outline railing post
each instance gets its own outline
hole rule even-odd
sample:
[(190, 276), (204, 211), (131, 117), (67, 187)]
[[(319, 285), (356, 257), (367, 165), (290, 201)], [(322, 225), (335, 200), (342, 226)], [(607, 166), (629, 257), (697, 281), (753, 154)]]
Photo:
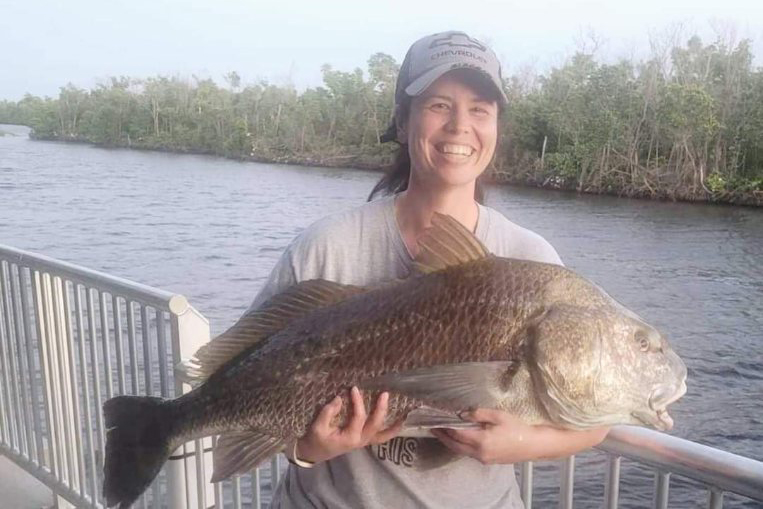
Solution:
[(722, 509), (723, 505), (723, 491), (716, 488), (711, 488), (707, 491), (709, 491), (708, 500), (708, 509)]
[(5, 332), (6, 326), (10, 331), (10, 324), (6, 323), (7, 319), (3, 312), (5, 299), (3, 293), (2, 279), (3, 263), (0, 259), (0, 445), (5, 444), (8, 448), (13, 449), (16, 445), (13, 435), (14, 420), (12, 415), (11, 388), (13, 381), (11, 376), (8, 362), (10, 357), (10, 339)]
[(56, 451), (53, 441), (53, 431), (55, 423), (52, 418), (54, 404), (52, 398), (53, 389), (51, 385), (49, 358), (50, 331), (49, 316), (44, 309), (47, 298), (45, 287), (46, 275), (39, 271), (35, 271), (32, 280), (33, 287), (35, 318), (37, 323), (38, 337), (38, 353), (45, 419), (44, 423), (46, 427), (47, 445), (43, 440), (42, 459), (42, 464), (50, 469), (54, 476), (58, 474), (56, 467)]
[(620, 471), (621, 457), (610, 454), (608, 454), (608, 466), (604, 497), (606, 509), (617, 509), (619, 496), (619, 485)]
[(60, 423), (60, 432), (66, 437), (61, 445), (62, 465), (68, 474), (65, 480), (71, 489), (79, 491), (81, 484), (78, 467), (81, 461), (80, 452), (77, 446), (78, 441), (76, 421), (79, 417), (79, 405), (75, 405), (73, 396), (76, 386), (72, 384), (72, 379), (74, 366), (70, 362), (73, 358), (73, 337), (71, 333), (71, 318), (68, 314), (68, 308), (65, 304), (68, 299), (68, 292), (66, 282), (59, 277), (52, 278), (53, 288), (52, 312), (57, 336), (58, 358), (56, 362), (58, 369), (59, 394), (57, 394), (61, 408)]
[(656, 509), (666, 509), (668, 504), (670, 473), (667, 472), (655, 471), (655, 484), (654, 507)]
[[(168, 502), (170, 509), (204, 509), (212, 504), (215, 498), (214, 485), (210, 483), (212, 471), (211, 439), (207, 438), (202, 441), (198, 441), (186, 443), (173, 453), (166, 467)], [(191, 358), (198, 348), (210, 341), (209, 322), (183, 298), (169, 301), (173, 363), (175, 367), (182, 361)], [(176, 369), (174, 380), (175, 397), (188, 391), (192, 388)], [(199, 486), (203, 486), (202, 493), (196, 493)], [(204, 450), (197, 451), (197, 444)], [(199, 479), (198, 473), (202, 474), (203, 479)], [(197, 463), (200, 457), (203, 463)]]
[(561, 509), (573, 509), (574, 474), (575, 456), (570, 456), (562, 461), (560, 490), (559, 507)]
[(531, 509), (533, 501), (533, 462), (529, 461), (526, 461), (521, 464), (521, 478), (520, 495), (526, 509)]

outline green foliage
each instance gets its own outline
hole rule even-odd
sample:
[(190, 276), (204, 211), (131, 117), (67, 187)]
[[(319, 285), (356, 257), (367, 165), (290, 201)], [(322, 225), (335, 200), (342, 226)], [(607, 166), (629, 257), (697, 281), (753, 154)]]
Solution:
[[(763, 71), (753, 68), (749, 42), (743, 41), (731, 48), (719, 43), (707, 45), (694, 36), (682, 47), (672, 48), (669, 63), (657, 57), (636, 64), (625, 61), (614, 64), (599, 64), (589, 55), (577, 53), (564, 65), (539, 78), (539, 85), (512, 95), (507, 124), (518, 147), (509, 145), (502, 164), (502, 176), (511, 182), (527, 172), (527, 153), (538, 159), (546, 146), (541, 172), (531, 172), (531, 181), (592, 192), (615, 192), (619, 194), (687, 199), (739, 199), (740, 193), (749, 193), (740, 200), (760, 204), (762, 198), (756, 186), (763, 177)], [(509, 92), (519, 79), (511, 78)]]
[[(595, 192), (680, 199), (715, 199), (761, 203), (763, 195), (763, 71), (752, 67), (753, 58), (748, 40), (730, 47), (719, 42), (706, 45), (694, 36), (685, 45), (672, 48), (667, 61), (660, 54), (643, 61), (597, 62), (591, 54), (577, 53), (563, 65), (541, 76), (518, 75), (507, 77), (506, 90), (510, 103), (500, 121), (501, 138), (495, 164), (495, 175), (506, 180)], [(277, 86), (264, 81), (245, 85), (235, 70), (224, 75), (224, 87), (209, 79), (184, 80), (159, 76), (143, 80), (119, 77), (88, 91), (69, 84), (61, 88), (57, 99), (27, 96), (19, 102), (0, 101), (0, 123), (27, 124), (37, 138), (84, 141), (107, 145), (211, 153), (230, 157), (337, 165), (358, 164), (379, 165), (389, 161), (395, 147), (379, 143), (392, 117), (398, 64), (391, 56), (378, 52), (368, 59), (366, 71), (359, 69), (347, 72), (323, 66), (323, 85), (299, 93), (291, 86)]]
[(367, 78), (361, 69), (344, 72), (324, 66), (324, 86), (299, 93), (291, 86), (276, 86), (263, 81), (242, 87), (240, 75), (233, 70), (223, 77), (229, 88), (221, 87), (210, 79), (196, 79), (192, 82), (161, 76), (140, 81), (124, 77), (114, 78), (90, 91), (80, 89), (70, 84), (61, 88), (57, 99), (28, 96), (17, 103), (0, 101), (0, 122), (30, 125), (35, 138), (85, 141), (106, 145), (210, 153), (239, 158), (329, 160), (338, 156), (368, 154), (384, 158), (390, 154), (390, 149), (381, 147), (379, 139), (391, 118), (398, 65), (390, 55), (378, 53), (369, 58)]
[(712, 173), (706, 180), (706, 184), (709, 190), (714, 193), (719, 193), (725, 191), (727, 188), (727, 182), (725, 178), (717, 173)]
[(546, 155), (545, 160), (546, 177), (551, 176), (558, 176), (567, 179), (575, 179), (578, 177), (580, 170), (580, 165), (578, 161), (576, 161), (573, 155), (568, 153), (551, 153)]

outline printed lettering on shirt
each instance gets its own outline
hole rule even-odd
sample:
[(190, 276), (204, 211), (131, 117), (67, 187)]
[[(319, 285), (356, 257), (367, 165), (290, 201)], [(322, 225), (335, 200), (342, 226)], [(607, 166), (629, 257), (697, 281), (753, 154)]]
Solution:
[(407, 437), (396, 437), (383, 444), (375, 446), (377, 458), (383, 461), (390, 461), (398, 465), (409, 467), (413, 466), (416, 456), (416, 452), (418, 448), (418, 439)]

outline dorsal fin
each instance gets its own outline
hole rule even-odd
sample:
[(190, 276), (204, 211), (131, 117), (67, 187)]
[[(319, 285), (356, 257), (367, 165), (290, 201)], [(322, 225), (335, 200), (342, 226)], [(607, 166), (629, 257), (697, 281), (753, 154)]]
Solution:
[(422, 273), (429, 273), (487, 257), (489, 253), (483, 244), (466, 228), (453, 217), (435, 212), (431, 220), (432, 226), (425, 231), (417, 240), (420, 250), (415, 260), (415, 266)]
[(367, 291), (362, 287), (342, 284), (319, 279), (301, 282), (274, 296), (259, 307), (244, 314), (234, 325), (211, 341), (197, 350), (190, 364), (185, 366), (187, 376), (198, 381), (203, 381), (216, 371), (225, 363), (240, 353), (282, 329), (294, 320), (316, 309), (336, 303), (349, 297)]

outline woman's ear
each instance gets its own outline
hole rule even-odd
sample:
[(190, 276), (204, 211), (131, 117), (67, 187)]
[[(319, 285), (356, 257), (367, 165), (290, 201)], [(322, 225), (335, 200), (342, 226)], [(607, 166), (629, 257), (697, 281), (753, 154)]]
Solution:
[(407, 132), (405, 128), (405, 127), (398, 125), (397, 130), (397, 141), (402, 144), (406, 144), (408, 143), (407, 136)]
[(402, 118), (405, 117), (403, 110), (397, 105), (395, 108), (395, 113), (394, 117), (396, 126), (396, 138), (399, 144), (407, 144), (407, 118)]

